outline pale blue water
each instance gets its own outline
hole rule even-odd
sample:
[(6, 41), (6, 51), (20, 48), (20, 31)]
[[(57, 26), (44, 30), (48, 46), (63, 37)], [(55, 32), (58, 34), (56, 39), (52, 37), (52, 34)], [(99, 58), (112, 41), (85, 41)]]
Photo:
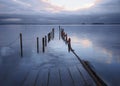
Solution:
[[(105, 81), (111, 86), (119, 86), (120, 84), (119, 80), (120, 80), (120, 38), (120, 25), (75, 25), (73, 26), (65, 25), (60, 26), (65, 29), (65, 32), (67, 32), (69, 37), (71, 37), (72, 42), (72, 46), (75, 51), (81, 58), (81, 59), (88, 60), (91, 64), (93, 67), (93, 68), (101, 78)], [(36, 50), (36, 37), (39, 37), (40, 39), (46, 34), (54, 27), (57, 34), (58, 32), (58, 26), (56, 25), (51, 26), (29, 25), (1, 25), (0, 28), (0, 65), (2, 65), (5, 61), (5, 63), (9, 63), (9, 59), (8, 61), (2, 59), (8, 56), (10, 57), (11, 55), (17, 57), (15, 56), (19, 56), (19, 33), (23, 33), (24, 47), (25, 52), (24, 55), (27, 56), (31, 56), (31, 53), (29, 52), (35, 52)]]
[(114, 26), (110, 25), (92, 25), (94, 26), (89, 25), (85, 26), (84, 25), (82, 26), (63, 26), (68, 33), (72, 40), (72, 45), (75, 50), (79, 56), (83, 59), (90, 61), (90, 62), (93, 66), (95, 71), (97, 71), (98, 74), (111, 86), (119, 86), (120, 84), (119, 80), (120, 80), (120, 47), (120, 25), (117, 26), (113, 25)]

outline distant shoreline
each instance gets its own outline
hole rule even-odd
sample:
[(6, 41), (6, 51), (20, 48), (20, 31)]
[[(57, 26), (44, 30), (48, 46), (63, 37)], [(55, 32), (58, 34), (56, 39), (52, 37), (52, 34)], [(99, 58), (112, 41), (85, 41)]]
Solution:
[(0, 23), (0, 25), (120, 25), (120, 23), (45, 23), (47, 24), (43, 23)]

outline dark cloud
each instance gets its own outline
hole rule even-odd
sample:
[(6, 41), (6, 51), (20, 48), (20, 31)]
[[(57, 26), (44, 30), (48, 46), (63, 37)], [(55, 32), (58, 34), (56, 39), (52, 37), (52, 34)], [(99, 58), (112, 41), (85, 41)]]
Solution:
[(88, 23), (120, 23), (120, 14), (116, 13), (110, 13), (112, 14), (107, 14), (91, 15), (69, 15), (65, 14), (67, 15), (63, 14), (65, 15), (60, 14), (56, 15), (55, 14), (51, 15), (47, 14), (49, 15), (40, 14), (42, 15), (22, 15), (14, 14), (14, 15), (12, 14), (0, 15), (0, 24), (11, 23), (20, 23), (24, 24), (27, 23), (31, 23), (46, 24), (73, 24)]
[[(58, 8), (42, 1), (42, 0), (23, 0), (0, 0), (0, 23), (19, 23), (47, 23), (51, 24), (64, 23), (95, 23), (93, 22), (102, 23), (120, 23), (120, 9), (119, 11), (120, 5), (120, 0), (102, 0), (94, 6), (88, 9), (81, 10), (77, 11), (71, 11), (73, 12), (67, 11), (62, 11), (57, 13), (53, 13), (52, 11), (61, 9), (63, 8)], [(16, 21), (19, 20), (21, 21)], [(8, 20), (10, 21), (7, 21)]]

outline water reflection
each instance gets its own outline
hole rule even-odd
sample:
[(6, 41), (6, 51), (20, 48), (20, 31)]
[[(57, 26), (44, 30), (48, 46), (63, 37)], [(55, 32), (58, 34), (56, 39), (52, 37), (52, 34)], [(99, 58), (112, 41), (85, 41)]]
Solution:
[[(120, 32), (119, 25), (117, 26), (118, 25), (114, 26), (115, 25), (111, 26), (106, 26), (102, 25), (104, 26), (70, 26), (72, 27), (66, 26), (62, 26), (65, 28), (66, 32), (68, 32), (72, 39), (73, 45), (77, 44), (81, 47), (88, 48), (90, 49), (91, 46), (92, 50), (94, 50), (94, 52), (103, 52), (100, 54), (103, 54), (102, 57), (105, 53), (105, 56), (106, 54), (109, 60), (109, 56), (110, 57), (114, 58), (112, 59), (113, 61), (111, 62), (120, 62), (118, 61), (120, 58), (120, 34), (119, 34)], [(88, 53), (91, 51), (87, 52), (88, 50), (87, 48), (86, 52)], [(77, 46), (76, 48), (78, 48)], [(80, 48), (79, 50), (81, 50)], [(81, 45), (83, 46), (80, 46)]]
[(88, 39), (87, 38), (83, 39), (79, 39), (78, 37), (73, 36), (71, 37), (72, 39), (72, 43), (78, 43), (84, 47), (84, 48), (88, 48), (88, 47), (92, 46), (92, 42)]
[(72, 45), (75, 50), (79, 56), (83, 59), (90, 61), (90, 62), (94, 67), (97, 72), (102, 78), (104, 80), (111, 86), (119, 86), (120, 84), (120, 82), (117, 80), (120, 80), (119, 72), (120, 72), (120, 39), (120, 26), (115, 25), (107, 26), (102, 25), (100, 26), (74, 26), (68, 27), (70, 26), (64, 26), (64, 27), (67, 33), (68, 32), (72, 39)]
[[(78, 50), (79, 52), (82, 48), (83, 51), (83, 47), (85, 49), (86, 53), (91, 52), (95, 54), (96, 52), (97, 54), (97, 58), (96, 57), (97, 61), (102, 62), (109, 64), (113, 61), (113, 52), (109, 50), (108, 50), (105, 48), (97, 46), (94, 44), (93, 44), (91, 40), (87, 38), (85, 38), (81, 39), (83, 38), (79, 39), (78, 37), (74, 36), (70, 37), (72, 38), (72, 43), (75, 49), (77, 48), (80, 50)], [(94, 55), (93, 55), (95, 59), (96, 56)], [(76, 44), (76, 48), (75, 46)]]
[(106, 48), (95, 46), (94, 48), (95, 50), (100, 52), (101, 54), (106, 55), (106, 59), (104, 58), (102, 62), (104, 62), (108, 64), (112, 63), (114, 57), (113, 56), (113, 52), (109, 50), (106, 49)]
[[(72, 40), (72, 46), (75, 51), (83, 59), (90, 61), (93, 66), (94, 66), (96, 71), (100, 74), (105, 81), (109, 82), (111, 86), (119, 86), (120, 84), (119, 79), (120, 81), (120, 75), (119, 77), (120, 69), (120, 30), (120, 26), (88, 26), (85, 25), (81, 26), (60, 26), (65, 29), (65, 30), (71, 38)], [(0, 26), (0, 40), (1, 38), (0, 45), (0, 64), (3, 63), (5, 63), (3, 59), (2, 60), (2, 56), (9, 55), (16, 53), (17, 53), (14, 57), (19, 56), (19, 46), (15, 46), (18, 45), (19, 45), (19, 40), (14, 44), (11, 46), (15, 48), (8, 47), (4, 46), (16, 38), (19, 34), (21, 31), (23, 34), (24, 46), (27, 46), (23, 48), (25, 49), (24, 50), (27, 55), (28, 52), (29, 56), (28, 57), (32, 56), (31, 53), (34, 52), (32, 53), (36, 52), (36, 43), (35, 41), (37, 36), (42, 37), (50, 31), (52, 27), (58, 28), (57, 26), (44, 26), (30, 25), (26, 26), (22, 25), (11, 25), (13, 26), (8, 25), (2, 26)], [(56, 43), (53, 44), (55, 45), (51, 45), (52, 49), (54, 48), (58, 50), (54, 52), (58, 52), (57, 53), (56, 57), (62, 50), (67, 50), (67, 47), (66, 49), (61, 47), (64, 47), (58, 42)], [(54, 61), (58, 60), (58, 58), (57, 57)], [(40, 48), (42, 48), (41, 45), (40, 43)], [(53, 49), (52, 53), (54, 51)], [(60, 56), (63, 57), (65, 56)], [(35, 61), (36, 63), (36, 58)], [(7, 63), (9, 60), (6, 62)], [(61, 49), (59, 48), (63, 48)], [(61, 62), (63, 62), (62, 60)], [(56, 64), (58, 64), (57, 62)], [(72, 65), (71, 63), (70, 65)], [(41, 42), (41, 39), (40, 40)], [(38, 61), (39, 63), (39, 60)]]

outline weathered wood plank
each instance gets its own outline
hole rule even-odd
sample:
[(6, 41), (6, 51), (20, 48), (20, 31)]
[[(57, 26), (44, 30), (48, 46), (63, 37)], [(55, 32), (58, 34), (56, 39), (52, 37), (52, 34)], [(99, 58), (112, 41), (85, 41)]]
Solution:
[(48, 83), (47, 79), (48, 81), (48, 69), (41, 69), (39, 73), (39, 74), (38, 78), (36, 82), (36, 86), (47, 86), (47, 81)]
[(93, 80), (86, 70), (83, 68), (81, 64), (77, 65), (77, 66), (79, 70), (83, 76), (85, 81), (86, 81), (88, 86), (96, 86), (95, 82)]
[(6, 83), (1, 84), (1, 86), (21, 86), (24, 81), (28, 75), (29, 74), (29, 70), (25, 69), (27, 70), (17, 70), (13, 72), (13, 73), (9, 75), (5, 81)]
[(82, 78), (79, 73), (79, 72), (75, 66), (71, 67), (69, 67), (69, 69), (74, 80), (75, 86), (84, 86), (85, 84)]
[(52, 68), (50, 71), (50, 79), (49, 86), (62, 86), (60, 84), (60, 80), (59, 73), (57, 68)]
[(29, 74), (29, 75), (26, 80), (22, 86), (34, 86), (36, 78), (38, 74), (39, 70), (31, 70)]
[(65, 68), (61, 68), (60, 71), (61, 74), (62, 86), (74, 86), (74, 83), (73, 83), (68, 71), (66, 67)]

